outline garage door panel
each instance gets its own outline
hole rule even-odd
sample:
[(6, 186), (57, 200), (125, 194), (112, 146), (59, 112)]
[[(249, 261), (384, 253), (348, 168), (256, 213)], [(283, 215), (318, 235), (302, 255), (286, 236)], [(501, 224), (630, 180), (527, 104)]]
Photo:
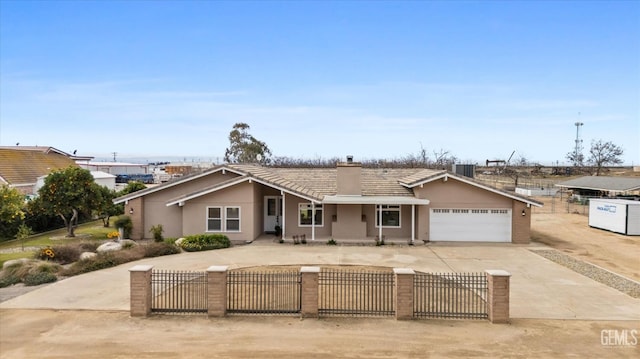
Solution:
[(511, 209), (432, 209), (430, 212), (430, 241), (462, 241), (485, 242), (511, 242)]

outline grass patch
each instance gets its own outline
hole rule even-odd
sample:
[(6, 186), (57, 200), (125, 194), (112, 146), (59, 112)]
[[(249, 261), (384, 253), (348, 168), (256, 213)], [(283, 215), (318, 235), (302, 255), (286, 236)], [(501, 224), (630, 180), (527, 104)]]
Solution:
[[(77, 237), (71, 238), (65, 238), (67, 232), (65, 228), (34, 235), (23, 241), (15, 240), (0, 242), (0, 250), (16, 249), (33, 247), (44, 248), (82, 242), (94, 242), (100, 244), (102, 241), (107, 240), (107, 234), (114, 231), (113, 223), (110, 227), (104, 227), (101, 220), (97, 220), (79, 225), (75, 232)], [(0, 268), (3, 263), (9, 260), (23, 258), (31, 258), (35, 255), (36, 251), (32, 250), (25, 250), (25, 251), (6, 253), (0, 253)]]

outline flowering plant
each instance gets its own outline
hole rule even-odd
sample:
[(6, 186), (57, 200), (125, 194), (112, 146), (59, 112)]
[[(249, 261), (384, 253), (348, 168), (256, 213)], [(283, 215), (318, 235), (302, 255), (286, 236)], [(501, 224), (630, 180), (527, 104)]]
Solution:
[(51, 247), (47, 247), (42, 249), (39, 254), (39, 258), (45, 260), (49, 260), (54, 258), (55, 257), (55, 253), (53, 249)]
[(117, 231), (112, 231), (114, 232), (110, 232), (107, 234), (107, 238), (110, 239), (118, 238), (119, 236), (119, 232)]

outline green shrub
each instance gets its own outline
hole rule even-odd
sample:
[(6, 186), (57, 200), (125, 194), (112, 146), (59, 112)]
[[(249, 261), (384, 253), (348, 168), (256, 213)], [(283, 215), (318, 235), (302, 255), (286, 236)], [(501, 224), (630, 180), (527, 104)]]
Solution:
[(0, 277), (0, 288), (4, 288), (18, 283), (22, 281), (17, 276), (11, 275), (8, 275)]
[(166, 238), (162, 241), (167, 244), (174, 245), (178, 238)]
[(162, 242), (164, 238), (163, 237), (162, 232), (163, 234), (163, 226), (160, 224), (159, 224), (151, 227), (150, 231), (153, 235), (155, 242)]
[(327, 245), (337, 245), (337, 243), (332, 237), (331, 239), (327, 241)]
[(117, 218), (114, 223), (116, 228), (123, 228), (123, 235), (125, 239), (130, 237), (133, 227), (132, 221), (130, 217), (125, 215), (122, 215)]
[(141, 246), (144, 250), (144, 257), (146, 258), (162, 256), (167, 255), (177, 254), (181, 252), (180, 248), (172, 244), (169, 244), (162, 242), (158, 243), (151, 243), (147, 245)]
[(31, 273), (26, 275), (22, 280), (26, 286), (30, 286), (41, 285), (39, 284), (49, 283), (57, 281), (57, 277), (55, 274), (48, 272), (40, 272), (38, 273)]
[(63, 271), (63, 275), (67, 276), (71, 276), (89, 272), (103, 269), (113, 267), (126, 262), (121, 262), (122, 259), (121, 256), (117, 256), (112, 252), (107, 252), (105, 253), (100, 253), (94, 257), (80, 260), (71, 265), (70, 267)]
[(72, 263), (78, 260), (80, 256), (81, 252), (78, 245), (65, 245), (61, 246), (55, 246), (52, 248), (55, 254), (53, 261), (61, 264), (65, 264)]
[(231, 245), (229, 238), (227, 236), (220, 234), (202, 234), (198, 235), (186, 236), (180, 245), (182, 249), (188, 252), (209, 250), (227, 248)]

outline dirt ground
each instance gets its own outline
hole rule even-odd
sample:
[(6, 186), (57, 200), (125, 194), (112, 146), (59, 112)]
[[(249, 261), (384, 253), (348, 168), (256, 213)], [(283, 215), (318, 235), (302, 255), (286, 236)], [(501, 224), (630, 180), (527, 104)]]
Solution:
[[(39, 310), (2, 310), (0, 328), (3, 333), (0, 338), (1, 358), (168, 358), (429, 358), (506, 357), (510, 358), (555, 357), (631, 358), (640, 356), (640, 345), (634, 343), (635, 338), (640, 339), (640, 323), (623, 321), (601, 322), (533, 320), (514, 320), (508, 325), (492, 324), (486, 321), (460, 321), (442, 320), (398, 321), (391, 319), (361, 319), (357, 318), (301, 319), (294, 317), (229, 317), (221, 319), (209, 319), (205, 316), (156, 316), (144, 319), (130, 317), (126, 312), (65, 311)], [(617, 335), (612, 333), (627, 333), (626, 341), (611, 341)]]
[[(302, 320), (297, 317), (274, 317), (250, 316), (210, 319), (205, 316), (154, 316), (147, 318), (131, 318), (127, 312), (37, 310), (0, 310), (0, 358), (218, 358), (464, 358), (471, 357), (512, 358), (547, 357), (640, 358), (640, 321), (599, 321), (512, 319), (511, 324), (492, 324), (486, 321), (425, 320), (399, 321), (390, 319), (335, 318)], [(638, 259), (640, 255), (640, 238), (624, 236), (587, 227), (587, 216), (571, 214), (532, 214), (532, 236), (535, 241), (547, 244), (577, 258), (585, 260), (636, 280), (640, 280)]]
[(640, 281), (640, 236), (627, 236), (599, 229), (588, 227), (588, 216), (579, 214), (565, 213), (533, 213), (531, 226), (532, 234), (532, 241), (546, 244), (576, 258), (599, 266), (634, 280)]

